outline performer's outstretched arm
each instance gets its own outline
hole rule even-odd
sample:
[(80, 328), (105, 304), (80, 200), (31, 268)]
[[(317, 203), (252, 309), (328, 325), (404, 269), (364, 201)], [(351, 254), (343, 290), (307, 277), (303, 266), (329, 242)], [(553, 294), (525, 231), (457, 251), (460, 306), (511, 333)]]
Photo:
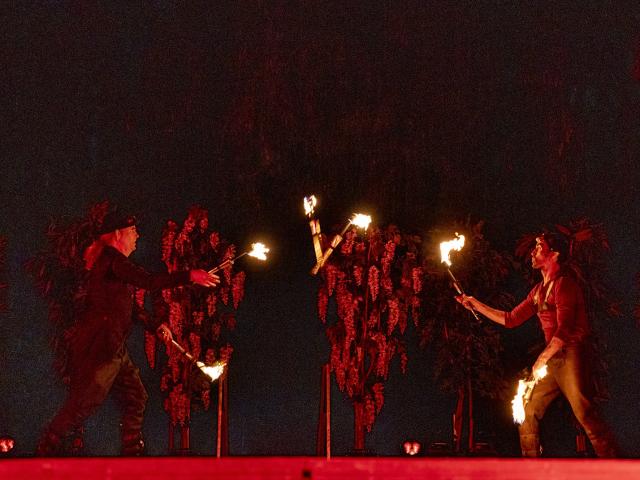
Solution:
[(494, 322), (499, 324), (505, 326), (505, 322), (506, 312), (488, 306), (472, 296), (463, 295), (456, 297), (456, 300), (469, 310), (475, 310)]
[(463, 295), (456, 297), (456, 300), (469, 310), (475, 310), (494, 322), (509, 328), (517, 327), (530, 318), (535, 314), (536, 310), (531, 292), (520, 304), (510, 311), (505, 311), (493, 308), (471, 296)]

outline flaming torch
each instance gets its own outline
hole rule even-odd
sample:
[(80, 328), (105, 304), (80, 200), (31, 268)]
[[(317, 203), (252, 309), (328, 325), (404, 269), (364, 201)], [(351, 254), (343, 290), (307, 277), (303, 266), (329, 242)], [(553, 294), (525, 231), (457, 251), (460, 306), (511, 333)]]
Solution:
[(223, 374), (226, 362), (222, 361), (217, 361), (211, 366), (206, 365), (202, 362), (197, 360), (177, 342), (173, 338), (171, 342), (178, 350), (181, 353), (202, 372), (212, 382), (216, 380)]
[[(464, 291), (450, 269), (452, 263), (449, 255), (451, 250), (460, 251), (464, 247), (465, 241), (464, 235), (460, 235), (456, 232), (455, 234), (456, 238), (451, 240), (440, 243), (441, 258), (441, 262), (447, 264), (447, 270), (451, 278), (454, 287), (459, 295), (464, 295)], [(480, 320), (475, 310), (471, 310), (474, 316), (478, 320)]]
[(314, 213), (314, 209), (317, 204), (316, 196), (312, 195), (309, 197), (304, 197), (303, 203), (305, 211), (305, 213), (309, 219), (309, 224), (311, 231), (314, 249), (316, 257), (316, 261), (319, 262), (322, 257), (322, 250), (320, 240), (321, 229), (319, 220), (313, 217)]
[(341, 231), (341, 232), (333, 237), (330, 247), (326, 250), (321, 258), (317, 261), (316, 265), (312, 268), (311, 273), (312, 275), (316, 275), (321, 267), (323, 266), (336, 247), (339, 245), (348, 229), (353, 225), (366, 231), (371, 221), (371, 217), (367, 215), (356, 213), (346, 224)]
[(525, 418), (525, 407), (531, 397), (534, 388), (538, 381), (547, 375), (547, 367), (546, 365), (536, 371), (535, 375), (527, 380), (519, 380), (517, 392), (512, 401), (512, 414), (515, 423), (522, 424)]
[(220, 270), (225, 268), (244, 256), (248, 255), (263, 261), (267, 259), (266, 255), (270, 250), (264, 244), (260, 243), (253, 243), (251, 251), (246, 251), (239, 255), (231, 259), (227, 259), (219, 265), (208, 271), (210, 274), (215, 273)]

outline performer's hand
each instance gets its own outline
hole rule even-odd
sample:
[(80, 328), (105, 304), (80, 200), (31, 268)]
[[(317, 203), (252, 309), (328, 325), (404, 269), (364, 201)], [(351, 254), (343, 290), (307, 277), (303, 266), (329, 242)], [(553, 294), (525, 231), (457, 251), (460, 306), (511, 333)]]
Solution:
[(545, 358), (544, 359), (541, 354), (537, 359), (532, 368), (532, 373), (533, 379), (537, 381), (541, 378), (540, 374), (540, 370), (545, 366), (547, 362)]
[(163, 343), (168, 346), (170, 345), (173, 338), (172, 333), (168, 326), (164, 323), (159, 326), (156, 332), (158, 336)]
[(471, 296), (468, 296), (464, 294), (457, 296), (454, 298), (462, 305), (467, 309), (471, 311), (475, 310), (474, 301), (475, 303), (475, 298)]
[(195, 283), (202, 286), (207, 287), (215, 287), (220, 283), (220, 279), (218, 275), (212, 274), (200, 269), (190, 270), (190, 280)]

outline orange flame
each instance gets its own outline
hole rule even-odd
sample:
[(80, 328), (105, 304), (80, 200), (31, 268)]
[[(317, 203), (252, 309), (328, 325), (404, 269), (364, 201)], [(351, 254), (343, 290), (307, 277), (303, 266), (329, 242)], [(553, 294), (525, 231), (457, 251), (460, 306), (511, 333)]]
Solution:
[(465, 243), (465, 239), (464, 235), (460, 235), (456, 232), (456, 238), (452, 240), (440, 243), (441, 257), (441, 262), (445, 263), (449, 266), (453, 265), (452, 264), (449, 255), (451, 250), (459, 251), (463, 248)]
[(525, 380), (519, 380), (517, 392), (512, 401), (512, 415), (515, 423), (522, 424), (525, 419), (525, 407), (531, 396), (533, 389), (538, 382), (548, 374), (547, 367), (546, 365), (535, 372), (534, 373), (533, 379), (527, 381)]
[(317, 201), (316, 196), (312, 195), (308, 197), (304, 197), (303, 202), (304, 207), (305, 211), (305, 214), (310, 217), (314, 212), (314, 209), (317, 204)]
[(255, 243), (253, 244), (252, 245), (252, 249), (248, 254), (248, 255), (261, 260), (266, 260), (267, 258), (266, 254), (271, 250), (264, 245), (265, 244), (259, 243)]
[(372, 221), (371, 216), (363, 214), (357, 213), (350, 219), (350, 223), (355, 226), (364, 229), (365, 231), (369, 228), (368, 227), (371, 222)]
[(205, 365), (202, 361), (197, 361), (196, 364), (201, 371), (212, 381), (214, 381), (220, 377), (223, 374), (226, 363), (224, 362), (217, 362), (211, 366)]

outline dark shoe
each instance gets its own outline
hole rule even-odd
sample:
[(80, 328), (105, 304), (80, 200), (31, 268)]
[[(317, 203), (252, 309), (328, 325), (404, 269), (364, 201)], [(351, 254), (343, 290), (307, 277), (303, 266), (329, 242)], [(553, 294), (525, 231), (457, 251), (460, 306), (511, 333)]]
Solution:
[(607, 433), (596, 438), (591, 438), (591, 443), (597, 456), (600, 458), (615, 458), (619, 457), (619, 448), (615, 440), (611, 434)]
[(82, 428), (73, 432), (68, 439), (68, 445), (67, 449), (70, 456), (82, 456), (84, 449), (84, 444), (83, 437), (84, 431)]

